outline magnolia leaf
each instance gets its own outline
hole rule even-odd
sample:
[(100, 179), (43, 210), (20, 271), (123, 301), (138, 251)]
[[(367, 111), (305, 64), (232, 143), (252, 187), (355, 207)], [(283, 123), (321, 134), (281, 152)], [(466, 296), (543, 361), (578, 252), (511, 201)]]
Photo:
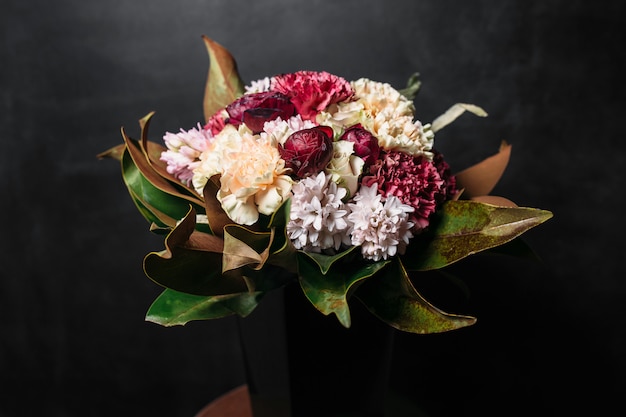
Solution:
[(221, 204), (217, 198), (217, 193), (220, 189), (219, 182), (219, 175), (214, 175), (213, 177), (209, 178), (203, 190), (204, 204), (210, 229), (214, 235), (222, 236), (224, 232), (224, 227), (229, 224), (235, 224), (228, 216), (222, 208)]
[(468, 168), (456, 174), (455, 175), (458, 186), (464, 189), (464, 194), (468, 197), (486, 196), (491, 192), (502, 176), (509, 162), (512, 146), (506, 142), (502, 140), (498, 153), (487, 158), (479, 163)]
[(465, 112), (467, 111), (477, 116), (482, 117), (486, 117), (487, 113), (481, 108), (477, 106), (472, 104), (462, 103), (458, 103), (450, 107), (446, 112), (439, 116), (433, 121), (431, 125), (431, 129), (433, 132), (437, 132), (455, 120)]
[[(258, 292), (264, 294), (283, 286), (290, 282), (297, 281), (298, 275), (283, 268), (267, 264), (261, 269), (257, 270), (244, 267), (242, 274), (248, 287), (248, 292)], [(295, 263), (295, 258), (292, 262)]]
[(386, 265), (388, 261), (369, 263), (357, 267), (347, 264), (341, 266), (344, 268), (334, 268), (326, 273), (322, 274), (317, 263), (309, 256), (302, 252), (298, 252), (298, 264), (300, 280), (300, 284), (304, 293), (311, 303), (324, 315), (335, 314), (342, 325), (348, 329), (351, 325), (351, 320), (348, 299), (352, 291), (362, 282), (373, 275)]
[(198, 295), (219, 295), (246, 292), (248, 287), (240, 273), (222, 274), (222, 260), (223, 242), (221, 238), (195, 230), (195, 212), (192, 208), (188, 214), (165, 238), (165, 250), (158, 252), (150, 252), (144, 259), (144, 271), (149, 278), (161, 286), (181, 292)]
[(274, 239), (270, 248), (270, 256), (266, 263), (278, 266), (293, 273), (297, 273), (297, 262), (294, 262), (297, 250), (287, 235), (286, 228), (290, 214), (291, 199), (286, 199), (278, 209), (270, 216), (267, 228), (273, 231), (274, 235)]
[(99, 159), (107, 158), (111, 158), (120, 161), (122, 160), (122, 157), (125, 150), (126, 146), (123, 142), (122, 144), (117, 145), (105, 151), (98, 154), (97, 157)]
[(399, 93), (409, 100), (414, 100), (418, 92), (421, 87), (421, 82), (419, 79), (420, 75), (417, 71), (410, 76), (407, 82), (407, 86), (403, 89), (399, 90)]
[(521, 207), (501, 207), (474, 201), (459, 200), (446, 202), (435, 214), (427, 231), (421, 235), (414, 237), (405, 254), (402, 258), (407, 270), (427, 270), (438, 269), (478, 252), (498, 246), (508, 242), (534, 227), (546, 221), (552, 217), (552, 212), (540, 209)]
[(146, 315), (146, 321), (152, 322), (167, 327), (182, 325), (195, 320), (207, 320), (220, 318), (236, 314), (244, 317), (254, 310), (258, 304), (259, 293), (244, 293), (209, 296), (196, 295), (179, 292), (166, 288), (151, 305)]
[(498, 196), (485, 195), (471, 198), (470, 200), (484, 203), (502, 207), (518, 207), (517, 204), (506, 198)]
[(333, 255), (327, 255), (319, 253), (309, 252), (305, 252), (301, 251), (300, 253), (310, 258), (316, 263), (320, 270), (321, 274), (326, 274), (330, 269), (334, 263), (351, 254), (355, 250), (356, 246), (352, 246), (347, 249), (337, 254)]
[(151, 223), (149, 230), (158, 234), (169, 233), (178, 220), (162, 212), (154, 207), (149, 205), (144, 201), (140, 200), (135, 194), (132, 189), (129, 189), (129, 194), (139, 211), (147, 221)]
[[(128, 147), (122, 158), (122, 177), (129, 190), (131, 196), (140, 210), (140, 211), (148, 221), (152, 222), (158, 219), (157, 223), (162, 226), (174, 227), (176, 221), (173, 219), (179, 219), (185, 216), (189, 206), (189, 202), (156, 188), (151, 182), (144, 177), (130, 156)], [(149, 211), (151, 215), (147, 217), (145, 212), (142, 208)]]
[(253, 269), (261, 269), (269, 255), (269, 249), (273, 240), (273, 232), (256, 232), (239, 225), (227, 225), (224, 229), (224, 246), (223, 253), (222, 272), (237, 269), (247, 265), (254, 265)]
[(149, 124), (154, 113), (153, 111), (139, 120), (141, 131), (141, 138), (139, 142), (142, 151), (147, 162), (153, 169), (157, 173), (171, 183), (175, 185), (176, 188), (184, 190), (184, 192), (196, 199), (196, 203), (202, 205), (202, 200), (194, 188), (189, 187), (184, 184), (172, 174), (167, 171), (167, 162), (161, 159), (162, 153), (168, 150), (167, 148), (159, 143), (156, 143), (148, 140), (148, 130)]
[(218, 111), (224, 108), (242, 94), (245, 90), (243, 82), (239, 74), (235, 60), (228, 50), (216, 42), (205, 36), (202, 36), (209, 54), (210, 62), (204, 97), (203, 108), (206, 122)]
[(179, 181), (172, 182), (160, 175), (149, 162), (142, 148), (140, 143), (128, 136), (123, 128), (121, 131), (129, 153), (134, 163), (143, 176), (151, 183), (153, 187), (173, 196), (186, 200), (200, 207), (203, 207), (203, 201), (196, 195), (191, 195), (187, 193), (180, 193)]
[(474, 317), (450, 314), (442, 311), (431, 304), (420, 295), (411, 282), (408, 275), (399, 258), (394, 258), (393, 262), (382, 272), (373, 277), (358, 288), (354, 296), (362, 301), (369, 311), (396, 329), (403, 331), (422, 334), (447, 332), (471, 325), (477, 321)]

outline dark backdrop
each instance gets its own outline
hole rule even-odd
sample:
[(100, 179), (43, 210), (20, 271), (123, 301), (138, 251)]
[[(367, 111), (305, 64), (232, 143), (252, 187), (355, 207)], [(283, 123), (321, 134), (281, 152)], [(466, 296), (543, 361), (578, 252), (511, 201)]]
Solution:
[(326, 70), (351, 79), (366, 77), (401, 87), (413, 71), (422, 73), (423, 87), (416, 101), (418, 118), (427, 123), (456, 101), (478, 104), (490, 113), (487, 119), (465, 116), (438, 134), (436, 143), (457, 170), (492, 154), (503, 139), (514, 145), (511, 163), (495, 192), (523, 205), (551, 209), (556, 217), (525, 236), (545, 263), (479, 257), (455, 266), (464, 277), (469, 297), (453, 287), (441, 292), (425, 281), (424, 290), (438, 305), (458, 313), (478, 315), (477, 325), (452, 333), (428, 336), (397, 334), (392, 389), (418, 404), (431, 416), (474, 415), (583, 415), (609, 415), (606, 410), (622, 408), (626, 371), (626, 287), (621, 266), (624, 249), (624, 98), (626, 2), (573, 0), (456, 2), (441, 0), (246, 1), (74, 0), (1, 0), (0, 97), (2, 228), (0, 254), (0, 416), (119, 416), (142, 415), (190, 417), (205, 404), (244, 381), (234, 320), (228, 319), (167, 329), (143, 321), (146, 309), (160, 290), (142, 274), (141, 257), (162, 247), (161, 239), (152, 235), (127, 196), (116, 162), (96, 160), (96, 154), (121, 142), (120, 126), (137, 136), (137, 120), (153, 109), (152, 139), (159, 142), (162, 132), (194, 127), (202, 118), (201, 104), (208, 60), (200, 35), (206, 34), (232, 50), (245, 80), (301, 69)]

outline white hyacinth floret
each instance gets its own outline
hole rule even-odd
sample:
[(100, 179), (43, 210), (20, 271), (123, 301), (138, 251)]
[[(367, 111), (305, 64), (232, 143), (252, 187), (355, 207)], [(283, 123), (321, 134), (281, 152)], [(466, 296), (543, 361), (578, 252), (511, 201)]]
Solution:
[(330, 176), (321, 171), (317, 176), (311, 176), (303, 179), (292, 187), (293, 196), (291, 202), (290, 220), (287, 225), (287, 233), (296, 248), (310, 252), (325, 253), (339, 250), (342, 244), (350, 245), (349, 231), (350, 225), (347, 220), (348, 210), (342, 200), (346, 195), (346, 189), (338, 186), (335, 182), (330, 181)]
[(348, 218), (352, 225), (351, 243), (356, 246), (361, 246), (361, 252), (363, 257), (374, 261), (385, 260), (396, 255), (396, 253), (403, 254), (410, 240), (413, 236), (410, 230), (414, 224), (408, 220), (409, 214), (414, 211), (413, 207), (402, 203), (396, 196), (388, 196), (383, 203), (381, 195), (377, 191), (377, 184), (370, 186), (362, 186), (354, 199), (354, 203), (348, 203), (350, 211)]

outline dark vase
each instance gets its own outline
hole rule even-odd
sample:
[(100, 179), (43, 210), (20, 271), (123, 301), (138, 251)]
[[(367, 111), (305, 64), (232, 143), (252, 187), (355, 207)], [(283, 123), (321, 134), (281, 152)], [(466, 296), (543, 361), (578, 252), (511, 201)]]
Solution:
[(334, 316), (324, 316), (308, 302), (296, 282), (266, 295), (252, 314), (245, 318), (238, 320), (248, 388), (254, 417), (385, 417), (385, 407), (391, 364), (394, 330), (374, 316), (357, 300), (350, 300), (352, 324), (350, 328), (344, 328)]

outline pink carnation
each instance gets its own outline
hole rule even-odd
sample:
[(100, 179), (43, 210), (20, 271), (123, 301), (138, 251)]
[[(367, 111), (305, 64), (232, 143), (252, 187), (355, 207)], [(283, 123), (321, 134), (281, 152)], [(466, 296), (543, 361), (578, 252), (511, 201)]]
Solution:
[(227, 118), (228, 118), (229, 114), (223, 109), (213, 115), (207, 122), (204, 126), (204, 130), (210, 131), (213, 136), (218, 134), (225, 127)]
[(325, 110), (329, 105), (345, 100), (351, 97), (354, 93), (348, 81), (342, 78), (327, 72), (303, 71), (279, 75), (272, 78), (271, 83), (271, 90), (277, 91), (289, 96), (297, 111), (304, 120), (315, 120), (316, 115), (321, 111)]
[(397, 197), (401, 202), (414, 208), (415, 212), (411, 214), (410, 221), (414, 223), (415, 231), (428, 227), (430, 215), (435, 211), (437, 204), (445, 198), (446, 193), (445, 182), (441, 177), (435, 165), (430, 161), (422, 156), (413, 156), (400, 152), (392, 151), (382, 155), (380, 160), (370, 167), (370, 175), (363, 177), (362, 185), (370, 186), (377, 183), (379, 193), (384, 197), (393, 196)]

